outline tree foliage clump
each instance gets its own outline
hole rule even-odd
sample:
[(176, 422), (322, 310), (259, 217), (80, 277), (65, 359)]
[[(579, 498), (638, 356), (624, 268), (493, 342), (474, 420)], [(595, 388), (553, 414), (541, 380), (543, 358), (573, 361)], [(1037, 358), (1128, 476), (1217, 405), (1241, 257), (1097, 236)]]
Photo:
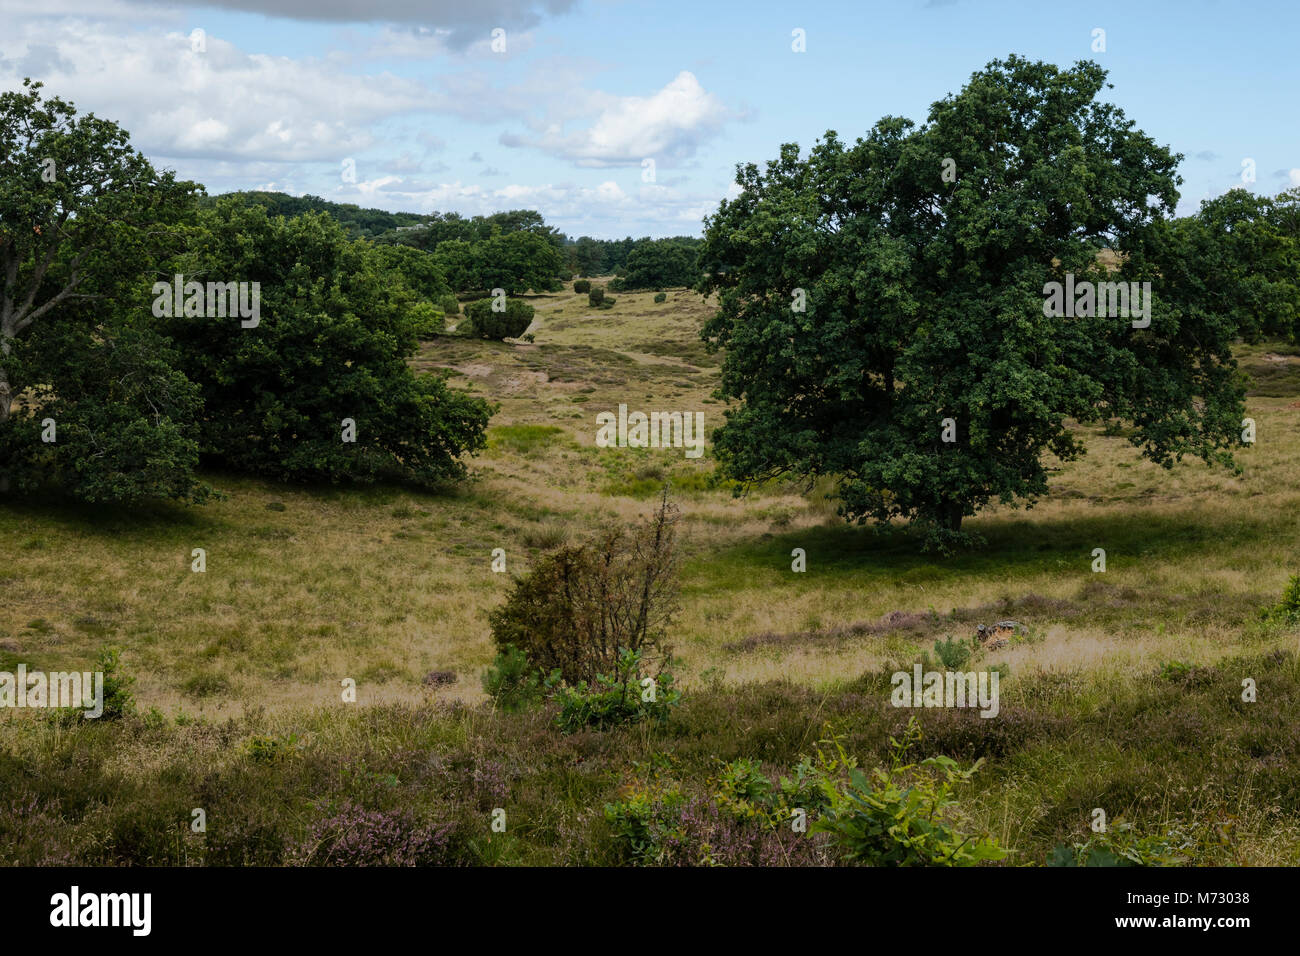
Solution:
[(504, 309), (498, 312), (493, 309), (494, 299), (488, 298), (467, 303), (464, 309), (465, 317), (461, 327), (469, 335), (479, 338), (501, 341), (507, 338), (520, 338), (534, 319), (535, 309), (527, 303), (515, 298), (507, 298)]
[(198, 421), (202, 407), (198, 387), (176, 369), (179, 359), (168, 341), (147, 330), (134, 328), (83, 305), (65, 307), (59, 323), (44, 323), (13, 355), (22, 380), (46, 383), (29, 391), (29, 403), (0, 430), (0, 456), (13, 476), (12, 490), (23, 494), (54, 489), (73, 498), (92, 503), (137, 503), (151, 499), (169, 499), (197, 503), (208, 500), (212, 490), (195, 475), (199, 464)]
[(631, 250), (613, 285), (616, 290), (626, 291), (637, 290), (657, 290), (669, 287), (693, 287), (700, 279), (697, 242), (677, 239), (660, 239), (640, 244)]
[(588, 293), (588, 301), (589, 307), (603, 310), (612, 308), (617, 301), (615, 298), (607, 296), (604, 287), (592, 287)]
[(453, 239), (442, 242), (434, 248), (431, 258), (455, 292), (500, 288), (511, 294), (521, 294), (530, 290), (538, 292), (557, 291), (562, 287), (559, 278), (564, 266), (558, 247), (544, 236), (532, 231), (520, 231), (495, 235), (478, 241)]
[(154, 170), (118, 125), (91, 115), (79, 117), (71, 103), (41, 96), (42, 84), (26, 80), (20, 90), (0, 93), (0, 490), (29, 491), (54, 485), (68, 495), (95, 502), (172, 498), (200, 501), (208, 492), (193, 475), (198, 453), (192, 426), (197, 408), (195, 391), (171, 366), (166, 344), (131, 326), (129, 304), (135, 304), (136, 278), (176, 249), (199, 187)]
[(418, 296), (385, 270), (385, 257), (367, 242), (348, 240), (340, 226), (324, 215), (269, 218), (261, 207), (220, 203), (203, 214), (203, 228), (176, 268), (181, 274), (260, 284), (260, 316), (254, 328), (237, 318), (162, 318), (158, 327), (177, 344), (181, 370), (201, 389), (204, 412), (200, 428), (203, 453), (225, 467), (284, 480), (372, 481), (388, 477), (432, 484), (461, 477), (465, 469), (458, 456), (483, 448), (490, 407), (482, 400), (449, 388), (441, 377), (413, 372), (407, 361), (419, 347)]
[[(1230, 465), (1241, 427), (1243, 392), (1230, 351), (1239, 320), (1222, 305), (1177, 287), (1179, 245), (1169, 240), (1168, 218), (1177, 202), (1177, 157), (1136, 128), (1117, 107), (1097, 100), (1107, 73), (1091, 61), (1066, 69), (1013, 56), (977, 72), (962, 91), (933, 104), (925, 125), (889, 116), (850, 146), (831, 131), (804, 158), (792, 143), (761, 171), (754, 163), (737, 168), (738, 193), (706, 220), (702, 291), (718, 293), (718, 310), (701, 334), (724, 351), (721, 392), (738, 403), (715, 436), (717, 452), (730, 475), (749, 482), (783, 474), (838, 476), (841, 513), (851, 521), (906, 519), (927, 528), (927, 541), (942, 548), (969, 541), (960, 524), (991, 501), (1030, 503), (1048, 491), (1044, 452), (1070, 461), (1083, 451), (1067, 422), (1129, 424), (1128, 436), (1145, 456), (1167, 468), (1187, 454)], [(1129, 316), (1045, 314), (1049, 282), (1151, 282), (1150, 323), (1135, 329)], [(1109, 261), (1098, 255), (1103, 245), (1123, 252)]]
[[(126, 131), (56, 98), (42, 99), (40, 84), (27, 81), (22, 90), (0, 94), (0, 460), (0, 491), (54, 489), (97, 503), (167, 498), (201, 502), (211, 492), (195, 475), (199, 462), (282, 479), (374, 480), (382, 476), (432, 483), (463, 475), (462, 454), (483, 448), (489, 405), (446, 386), (444, 378), (414, 374), (407, 363), (422, 338), (443, 331), (444, 311), (436, 304), (451, 291), (433, 257), (418, 249), (351, 240), (337, 220), (321, 213), (286, 219), (247, 197), (204, 199), (198, 186), (155, 171), (131, 145)], [(181, 286), (184, 309), (174, 303), (174, 282)]]
[(1170, 245), (1166, 294), (1179, 295), (1192, 307), (1197, 304), (1214, 313), (1236, 316), (1240, 324), (1239, 333), (1249, 341), (1257, 341), (1264, 335), (1300, 340), (1300, 187), (1285, 191), (1273, 197), (1259, 196), (1237, 187), (1214, 199), (1203, 201), (1197, 213), (1170, 223), (1165, 241)]

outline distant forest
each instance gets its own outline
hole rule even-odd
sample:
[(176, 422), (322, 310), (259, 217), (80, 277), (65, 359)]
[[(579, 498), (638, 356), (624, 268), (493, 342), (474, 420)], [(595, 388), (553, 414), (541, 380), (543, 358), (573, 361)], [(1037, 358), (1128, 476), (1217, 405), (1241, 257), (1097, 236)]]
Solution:
[(389, 211), (330, 201), (314, 195), (294, 196), (282, 192), (240, 191), (203, 199), (209, 206), (221, 198), (264, 207), (271, 214), (292, 218), (308, 213), (326, 213), (343, 227), (350, 238), (405, 245), (433, 254), (443, 242), (479, 243), (515, 232), (530, 232), (545, 238), (560, 254), (567, 274), (582, 276), (618, 274), (617, 288), (640, 289), (695, 285), (699, 278), (696, 260), (702, 239), (684, 236), (661, 239), (627, 237), (620, 240), (604, 240), (583, 236), (575, 239), (546, 224), (541, 212), (525, 209), (511, 210), (484, 216), (465, 217), (453, 212), (425, 214)]

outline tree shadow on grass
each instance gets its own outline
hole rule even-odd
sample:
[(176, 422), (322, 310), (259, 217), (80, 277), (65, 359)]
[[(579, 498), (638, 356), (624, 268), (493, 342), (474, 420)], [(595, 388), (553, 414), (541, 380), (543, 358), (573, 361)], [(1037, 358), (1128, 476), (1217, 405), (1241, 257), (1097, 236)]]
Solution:
[[(1003, 578), (1040, 573), (1061, 574), (1064, 567), (1076, 567), (1080, 576), (1091, 573), (1095, 548), (1104, 549), (1109, 572), (1139, 559), (1168, 563), (1238, 549), (1279, 535), (1276, 515), (1253, 515), (1231, 510), (1197, 510), (1189, 508), (1176, 512), (1145, 512), (1139, 509), (1037, 520), (1027, 516), (989, 516), (969, 521), (966, 528), (984, 537), (986, 544), (947, 557), (922, 551), (922, 536), (917, 531), (897, 526), (824, 526), (764, 536), (698, 558), (687, 568), (686, 585), (712, 591), (752, 587), (755, 572), (788, 574), (807, 585), (825, 584), (827, 575), (851, 578), (855, 586), (957, 582), (970, 577)], [(798, 547), (806, 552), (807, 574), (791, 573), (792, 551)]]
[[(113, 538), (128, 536), (137, 541), (173, 541), (183, 535), (188, 540), (196, 532), (213, 533), (225, 530), (247, 529), (247, 517), (229, 509), (230, 504), (252, 496), (272, 499), (268, 503), (282, 505), (269, 513), (286, 510), (283, 499), (305, 503), (351, 503), (360, 508), (385, 506), (413, 497), (424, 502), (473, 500), (478, 494), (471, 480), (434, 487), (396, 482), (368, 484), (329, 483), (295, 484), (206, 469), (200, 477), (219, 491), (224, 499), (198, 505), (161, 501), (149, 501), (136, 504), (91, 504), (56, 494), (8, 495), (0, 499), (0, 539), (22, 542), (43, 531), (57, 530), (92, 538)], [(301, 504), (292, 508), (301, 519)]]

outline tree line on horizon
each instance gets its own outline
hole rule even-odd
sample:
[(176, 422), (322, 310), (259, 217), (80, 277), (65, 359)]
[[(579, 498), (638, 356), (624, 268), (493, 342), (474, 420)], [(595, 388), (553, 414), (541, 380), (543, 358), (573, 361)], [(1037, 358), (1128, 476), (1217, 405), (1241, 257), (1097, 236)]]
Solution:
[[(496, 282), (504, 273), (516, 286), (531, 282), (514, 291), (557, 291), (564, 279), (616, 274), (615, 290), (658, 290), (669, 287), (693, 287), (700, 279), (696, 255), (703, 239), (687, 236), (610, 240), (582, 236), (575, 239), (546, 223), (543, 215), (536, 210), (518, 209), (467, 217), (455, 212), (414, 213), (394, 212), (330, 201), (311, 195), (296, 197), (285, 193), (261, 191), (238, 191), (201, 199), (202, 204), (213, 205), (220, 199), (265, 207), (270, 214), (292, 217), (310, 213), (325, 213), (342, 225), (350, 238), (410, 247), (433, 255), (451, 288), (460, 293), (503, 287)], [(513, 269), (496, 264), (515, 260), (519, 265)], [(545, 244), (553, 248), (558, 258), (547, 252)]]

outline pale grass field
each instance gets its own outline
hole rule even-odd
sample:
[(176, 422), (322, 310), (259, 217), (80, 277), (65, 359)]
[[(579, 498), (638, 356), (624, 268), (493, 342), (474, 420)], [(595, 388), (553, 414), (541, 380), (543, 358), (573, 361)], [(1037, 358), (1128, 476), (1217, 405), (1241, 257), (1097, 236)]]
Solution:
[[(1020, 676), (1041, 672), (1085, 673), (1099, 691), (1174, 660), (1201, 663), (1298, 644), (1296, 634), (1261, 628), (1254, 618), (1300, 568), (1300, 436), (1300, 356), (1278, 345), (1241, 347), (1239, 359), (1260, 384), (1247, 400), (1259, 442), (1240, 452), (1241, 477), (1190, 460), (1170, 472), (1142, 461), (1126, 440), (1087, 430), (1088, 456), (1059, 470), (1050, 497), (1029, 511), (997, 507), (968, 522), (989, 547), (948, 561), (920, 555), (915, 538), (844, 526), (823, 494), (785, 486), (760, 489), (743, 499), (704, 484), (714, 462), (667, 451), (595, 448), (596, 414), (625, 402), (633, 409), (703, 411), (707, 429), (721, 424), (716, 358), (707, 357), (695, 335), (709, 308), (696, 294), (674, 289), (661, 305), (648, 293), (618, 293), (614, 309), (596, 312), (572, 292), (536, 298), (535, 344), (500, 344), (445, 337), (424, 344), (417, 365), (455, 369), (453, 383), (499, 402), (490, 449), (470, 462), (472, 481), (437, 495), (398, 488), (300, 488), (213, 475), (228, 499), (200, 508), (161, 507), (139, 514), (24, 505), (0, 510), (0, 667), (87, 668), (101, 645), (119, 646), (141, 707), (215, 717), (263, 707), (270, 712), (338, 702), (343, 677), (357, 680), (359, 703), (483, 698), (478, 677), (493, 655), (486, 614), (505, 597), (511, 576), (490, 571), (492, 549), (505, 548), (509, 573), (522, 574), (542, 551), (649, 512), (654, 499), (617, 493), (636, 481), (649, 488), (663, 475), (680, 482), (684, 563), (682, 611), (673, 638), (680, 683), (697, 687), (706, 672), (732, 682), (782, 678), (825, 688), (891, 662), (911, 660), (941, 637), (970, 637), (977, 621), (1009, 616), (1026, 623), (1036, 638), (988, 657), (1011, 666), (1003, 700), (1016, 701)], [(894, 610), (938, 615), (915, 630), (836, 637), (824, 631), (878, 621)], [(506, 426), (552, 426), (560, 431), (524, 448)], [(432, 691), (420, 683), (431, 670), (455, 670), (458, 682)], [(787, 637), (746, 650), (725, 645), (766, 632)], [(207, 573), (189, 571), (191, 549), (207, 550)], [(808, 552), (807, 573), (790, 571), (792, 548)], [(1107, 571), (1093, 574), (1091, 551), (1106, 548)]]

